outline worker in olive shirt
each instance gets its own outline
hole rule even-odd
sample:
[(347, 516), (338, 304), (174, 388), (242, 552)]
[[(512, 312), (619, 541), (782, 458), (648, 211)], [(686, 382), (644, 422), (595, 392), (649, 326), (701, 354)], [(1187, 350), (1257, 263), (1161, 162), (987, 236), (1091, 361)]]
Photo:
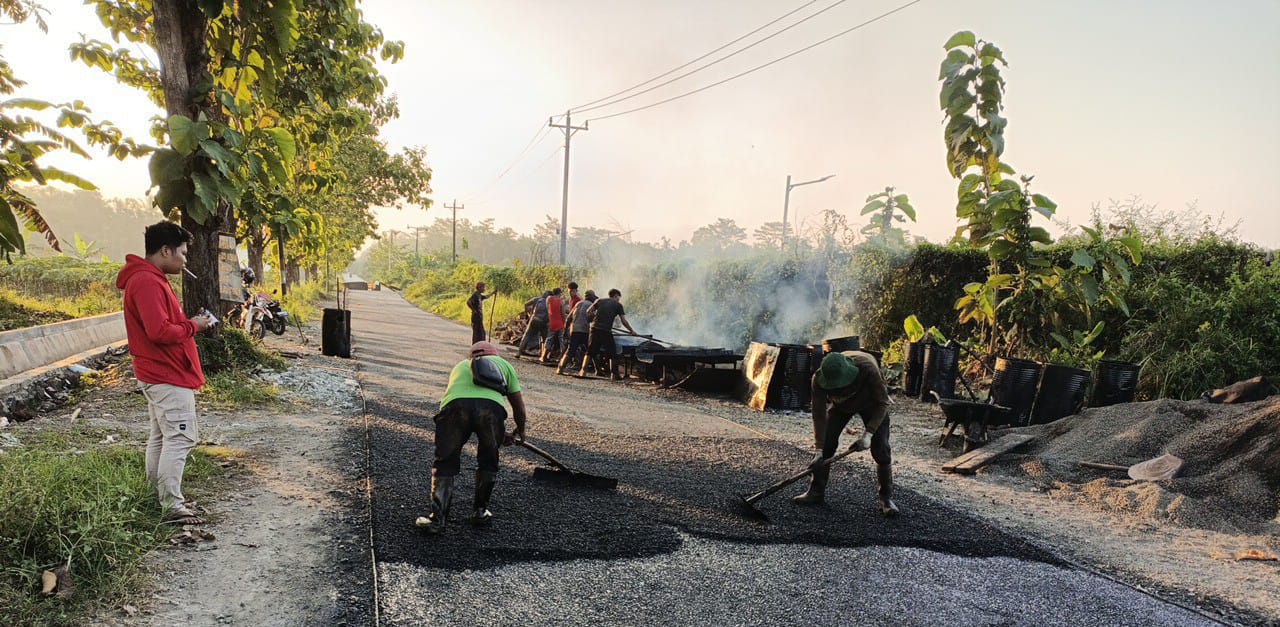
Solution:
[(887, 389), (876, 360), (868, 353), (857, 351), (826, 354), (812, 380), (812, 414), (816, 447), (823, 451), (811, 465), (814, 469), (808, 490), (792, 499), (797, 505), (823, 504), (830, 474), (828, 462), (836, 453), (841, 433), (854, 415), (860, 416), (864, 426), (863, 437), (852, 447), (856, 450), (870, 450), (877, 467), (879, 506), (882, 514), (890, 517), (898, 515), (899, 511), (892, 499), (893, 485), (889, 439), (890, 425)]
[[(435, 534), (443, 533), (449, 512), (453, 480), (460, 471), (460, 457), (463, 446), (473, 433), (477, 436), (477, 463), (476, 484), (471, 525), (486, 526), (492, 523), (492, 514), (487, 508), (494, 487), (499, 466), (499, 446), (524, 439), (526, 415), (519, 382), (512, 364), (498, 356), (498, 348), (489, 342), (481, 341), (472, 345), (469, 358), (458, 363), (452, 370), (439, 414), (435, 418), (435, 457), (432, 474), (430, 515), (415, 520), (415, 525)], [(486, 372), (494, 375), (501, 383), (495, 386), (504, 388), (502, 392), (476, 381), (480, 376), (472, 361), (483, 359), (492, 368)], [(516, 428), (510, 433), (505, 432), (506, 411), (502, 404), (504, 396), (511, 406)]]

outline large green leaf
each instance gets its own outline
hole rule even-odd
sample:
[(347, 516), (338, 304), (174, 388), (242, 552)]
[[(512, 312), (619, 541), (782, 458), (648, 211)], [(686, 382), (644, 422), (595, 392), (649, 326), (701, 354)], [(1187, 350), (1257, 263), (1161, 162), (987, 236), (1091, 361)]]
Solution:
[(1074, 265), (1090, 270), (1092, 270), (1096, 263), (1095, 258), (1083, 249), (1077, 249), (1072, 255), (1070, 259)]
[(238, 166), (239, 161), (236, 156), (219, 143), (211, 139), (207, 139), (200, 142), (201, 149), (214, 160), (216, 165), (223, 176), (230, 177), (232, 170)]
[(192, 203), (199, 205), (211, 215), (216, 213), (219, 195), (218, 190), (218, 186), (210, 175), (200, 172), (196, 172), (192, 174), (195, 194), (200, 203)]
[(289, 163), (293, 161), (296, 157), (296, 142), (292, 134), (284, 128), (275, 127), (266, 129), (265, 130), (270, 136), (280, 152), (280, 156), (284, 162)]
[(953, 117), (968, 112), (977, 99), (966, 91), (956, 91), (952, 96), (946, 106), (946, 116)]
[(1031, 227), (1028, 231), (1028, 236), (1031, 241), (1046, 244), (1052, 244), (1052, 238), (1046, 229), (1036, 226), (1038, 227)]
[(973, 62), (973, 57), (969, 54), (961, 50), (951, 50), (940, 66), (939, 80), (954, 76), (967, 65)]
[(886, 206), (884, 201), (877, 199), (865, 205), (862, 209), (860, 215), (865, 215), (883, 208)]
[(982, 45), (978, 51), (978, 55), (985, 62), (989, 64), (995, 60), (998, 60), (1002, 63), (1007, 64), (1000, 49), (994, 44), (987, 42)]
[(298, 31), (297, 12), (292, 0), (275, 0), (270, 9), (271, 22), (275, 31), (276, 42), (281, 52), (288, 52), (294, 47), (299, 35)]
[(187, 205), (191, 203), (193, 196), (191, 182), (186, 177), (159, 184), (154, 200), (155, 205), (163, 212), (167, 212), (172, 209), (186, 210)]
[(273, 182), (277, 184), (283, 184), (288, 182), (288, 173), (280, 157), (277, 153), (270, 151), (260, 153), (267, 171)]
[(1057, 204), (1047, 197), (1041, 194), (1033, 194), (1032, 199), (1035, 206), (1047, 209), (1051, 211), (1056, 210)]
[(188, 117), (181, 115), (171, 115), (167, 121), (171, 146), (179, 153), (184, 156), (192, 154), (196, 149), (201, 138), (197, 136), (195, 123)]
[(1088, 304), (1093, 305), (1097, 303), (1100, 293), (1100, 289), (1098, 283), (1095, 278), (1091, 275), (1086, 274), (1081, 276), (1080, 281), (1081, 288)]
[(914, 222), (916, 219), (916, 212), (913, 206), (909, 202), (905, 195), (900, 195), (901, 200), (897, 202), (897, 207), (900, 211)]
[(944, 46), (944, 50), (949, 50), (961, 46), (975, 47), (976, 43), (976, 37), (972, 31), (959, 31), (951, 36)]
[(913, 342), (917, 342), (922, 339), (925, 333), (925, 329), (918, 319), (916, 315), (912, 314), (904, 320), (904, 330), (909, 341)]
[(14, 98), (8, 100), (0, 101), (0, 110), (13, 109), (44, 110), (54, 106), (52, 103), (42, 100), (27, 98)]
[(0, 196), (0, 251), (8, 258), (9, 252), (14, 251), (21, 253), (25, 251), (25, 241), (15, 215), (10, 205), (4, 198)]
[(148, 165), (152, 186), (159, 186), (184, 177), (186, 173), (186, 159), (174, 150), (168, 148), (156, 150), (152, 155)]
[(1125, 236), (1117, 239), (1128, 251), (1132, 260), (1136, 264), (1142, 264), (1142, 241), (1140, 237), (1136, 236)]

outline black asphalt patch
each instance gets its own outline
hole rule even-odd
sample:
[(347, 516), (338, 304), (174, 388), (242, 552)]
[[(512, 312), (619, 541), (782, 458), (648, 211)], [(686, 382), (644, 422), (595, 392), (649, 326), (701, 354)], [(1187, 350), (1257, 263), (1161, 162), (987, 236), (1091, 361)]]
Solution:
[(517, 562), (633, 558), (672, 552), (681, 546), (677, 529), (696, 535), (743, 543), (801, 543), (832, 547), (891, 546), (920, 548), (962, 556), (1016, 558), (1057, 564), (1056, 558), (989, 525), (921, 495), (901, 489), (894, 496), (904, 515), (892, 520), (879, 515), (873, 471), (861, 465), (834, 466), (826, 506), (794, 507), (787, 497), (804, 489), (804, 481), (758, 504), (772, 519), (766, 525), (735, 514), (729, 501), (736, 494), (753, 492), (803, 468), (810, 458), (788, 445), (771, 441), (745, 439), (599, 435), (573, 419), (536, 414), (529, 419), (530, 440), (575, 469), (620, 479), (616, 492), (535, 480), (531, 471), (541, 460), (523, 448), (503, 448), (502, 469), (490, 509), (496, 514), (493, 528), (473, 529), (466, 524), (474, 487), (474, 446), (464, 449), (463, 472), (454, 483), (455, 493), (448, 532), (442, 536), (428, 536), (411, 523), (428, 511), (434, 404), (380, 403), (376, 381), (366, 383), (371, 430), (375, 549), (380, 560), (453, 570), (492, 568)]

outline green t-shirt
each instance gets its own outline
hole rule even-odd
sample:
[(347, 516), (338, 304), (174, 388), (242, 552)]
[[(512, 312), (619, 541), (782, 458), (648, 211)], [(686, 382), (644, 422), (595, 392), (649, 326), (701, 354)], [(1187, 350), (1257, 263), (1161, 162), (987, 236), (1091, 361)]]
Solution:
[[(492, 400), (500, 404), (504, 403), (504, 396), (497, 391), (477, 384), (472, 379), (470, 359), (464, 359), (452, 369), (445, 394), (441, 401), (441, 410), (452, 400), (467, 398), (479, 398)], [(496, 361), (498, 366), (503, 372), (507, 381), (509, 394), (517, 393), (521, 391), (520, 385), (513, 366), (503, 358), (496, 356), (487, 357)]]

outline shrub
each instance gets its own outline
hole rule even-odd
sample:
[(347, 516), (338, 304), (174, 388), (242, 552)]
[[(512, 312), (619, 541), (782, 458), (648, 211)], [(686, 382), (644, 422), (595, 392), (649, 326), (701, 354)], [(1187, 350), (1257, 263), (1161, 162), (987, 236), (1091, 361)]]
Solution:
[(207, 374), (213, 374), (226, 370), (251, 371), (261, 366), (279, 370), (285, 368), (285, 362), (279, 355), (263, 350), (239, 329), (225, 328), (216, 334), (202, 333), (197, 335), (195, 339), (200, 356), (202, 367)]

